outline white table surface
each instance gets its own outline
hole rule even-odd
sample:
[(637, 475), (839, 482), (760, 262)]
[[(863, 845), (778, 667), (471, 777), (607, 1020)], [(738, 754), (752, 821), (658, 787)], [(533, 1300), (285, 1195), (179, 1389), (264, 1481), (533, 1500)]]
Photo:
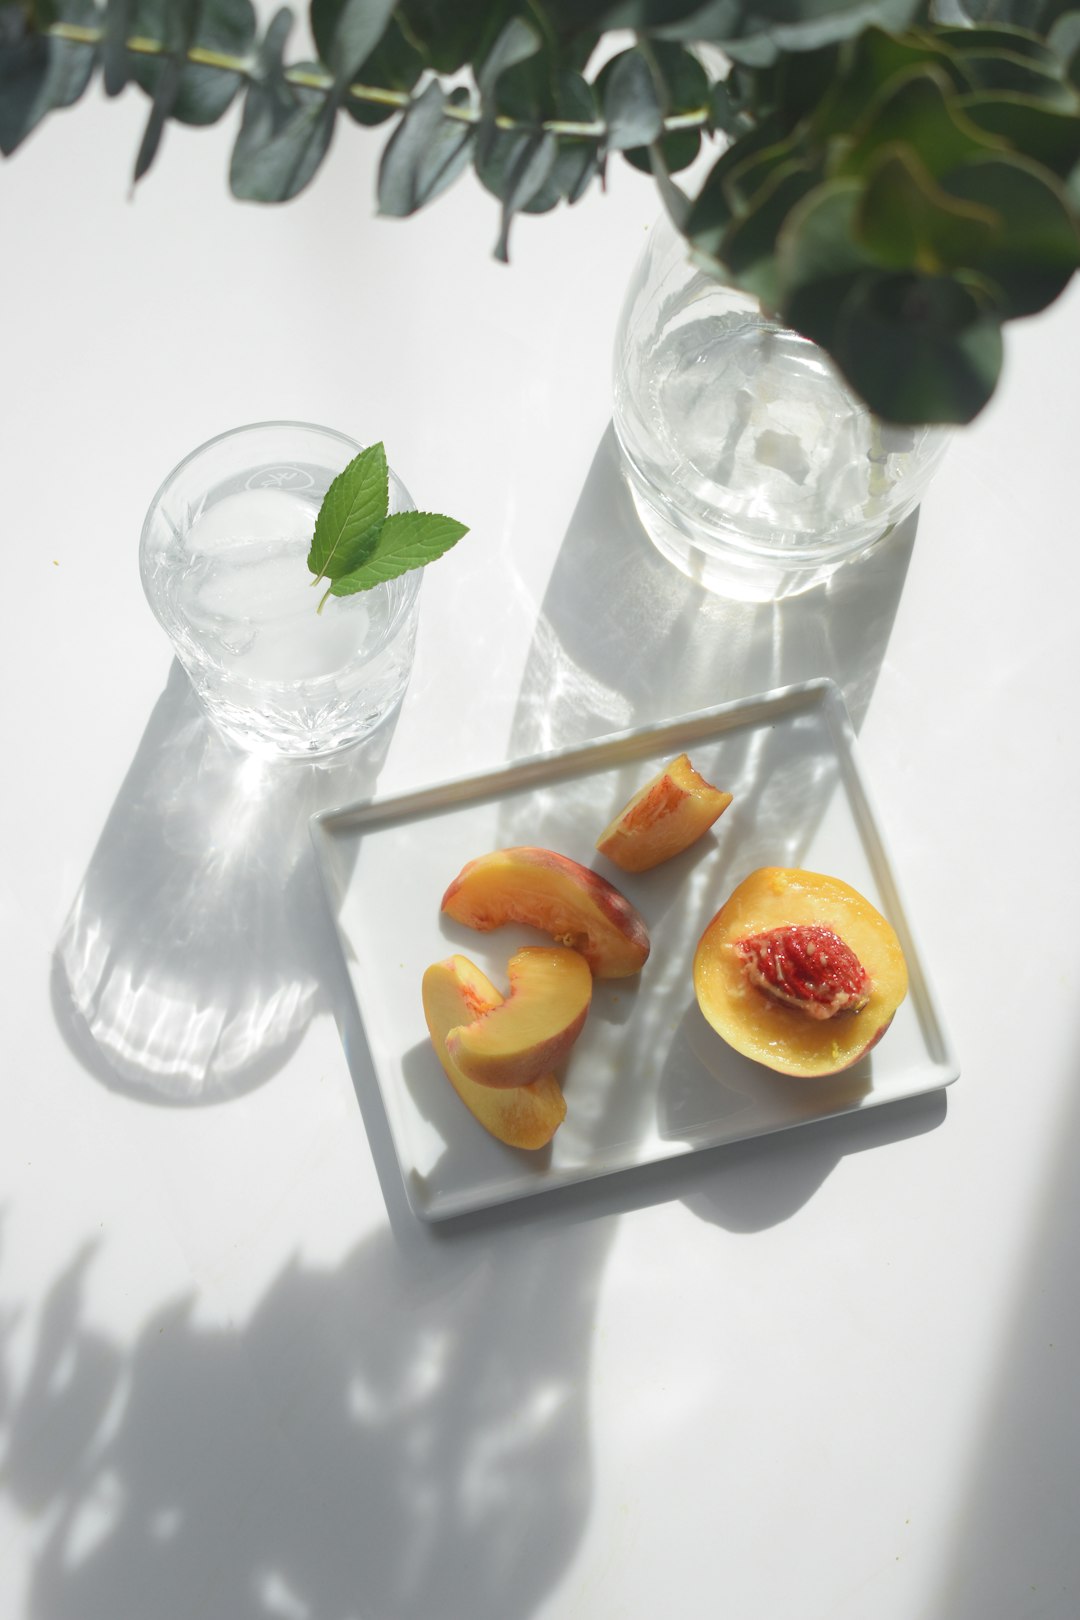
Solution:
[[(12, 1620), (655, 1620), (1070, 1620), (1080, 1609), (1076, 1138), (1080, 1121), (1076, 371), (1080, 294), (1012, 332), (1001, 396), (952, 449), (925, 502), (910, 555), (902, 542), (814, 608), (748, 609), (703, 597), (635, 533), (610, 455), (609, 349), (623, 287), (657, 205), (648, 182), (616, 165), (609, 195), (515, 229), (510, 270), (491, 261), (497, 206), (469, 179), (411, 223), (376, 220), (371, 199), (380, 136), (343, 126), (316, 186), (290, 207), (261, 210), (227, 198), (227, 132), (169, 130), (158, 166), (130, 202), (127, 183), (146, 104), (134, 93), (53, 117), (0, 172), (4, 520), (0, 1199), (0, 1613)], [(905, 896), (964, 1072), (950, 1093), (705, 1154), (433, 1229), (409, 1215), (344, 971), (314, 881), (304, 816), (316, 805), (395, 791), (820, 673), (844, 688)], [(275, 415), (310, 419), (385, 442), (416, 498), (470, 520), (473, 532), (425, 581), (418, 665), (396, 727), (361, 760), (292, 786), (221, 765), (141, 593), (135, 555), (143, 513), (162, 475), (213, 432)], [(189, 1105), (155, 1103), (170, 1054), (151, 1034), (153, 1007), (228, 1037), (231, 1084), (206, 1073)], [(97, 983), (93, 1032), (71, 1009), (72, 962)]]

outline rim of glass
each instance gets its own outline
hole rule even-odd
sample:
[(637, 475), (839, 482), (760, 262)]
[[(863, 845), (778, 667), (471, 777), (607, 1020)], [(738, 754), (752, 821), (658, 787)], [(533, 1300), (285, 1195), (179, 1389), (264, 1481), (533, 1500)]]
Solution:
[[(166, 474), (149, 503), (141, 529), (139, 547), (140, 574), (144, 591), (157, 618), (168, 630), (171, 624), (184, 622), (173, 615), (163, 616), (160, 602), (148, 574), (148, 538), (153, 522), (168, 490), (193, 461), (224, 441), (267, 430), (294, 430), (321, 435), (338, 442), (348, 449), (350, 459), (365, 447), (340, 430), (306, 420), (287, 418), (271, 418), (239, 425), (219, 432), (192, 449)], [(387, 589), (397, 588), (402, 594), (391, 621), (391, 627), (396, 624), (419, 590), (424, 571), (422, 567), (409, 570), (384, 583)], [(416, 506), (411, 493), (391, 466), (389, 476), (411, 505)]]

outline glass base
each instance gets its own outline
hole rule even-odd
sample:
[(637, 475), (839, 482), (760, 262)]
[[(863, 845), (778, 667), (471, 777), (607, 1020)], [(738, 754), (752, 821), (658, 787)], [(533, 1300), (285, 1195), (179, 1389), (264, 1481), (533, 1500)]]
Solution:
[(657, 491), (640, 474), (624, 451), (620, 455), (621, 468), (643, 529), (662, 556), (702, 588), (732, 600), (754, 603), (780, 601), (803, 594), (826, 582), (841, 566), (866, 556), (890, 534), (896, 525), (891, 523), (853, 547), (843, 547), (834, 555), (809, 557), (755, 548), (748, 538), (734, 531), (727, 537), (690, 528), (678, 510), (665, 509), (657, 500)]
[(754, 297), (721, 283), (689, 260), (686, 245), (666, 224), (655, 228), (629, 287), (616, 338), (612, 417), (626, 476), (644, 527), (662, 554), (704, 587), (746, 601), (772, 601), (814, 589), (840, 566), (876, 546), (918, 504), (949, 440), (946, 432), (925, 426), (903, 427), (882, 423), (858, 399), (821, 349), (764, 312)]

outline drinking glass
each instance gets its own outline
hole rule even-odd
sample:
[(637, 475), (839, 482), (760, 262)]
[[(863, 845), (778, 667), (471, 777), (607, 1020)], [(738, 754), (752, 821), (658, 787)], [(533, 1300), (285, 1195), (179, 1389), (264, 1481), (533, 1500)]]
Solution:
[[(150, 504), (141, 536), (140, 566), (144, 590), (210, 718), (234, 743), (265, 754), (318, 757), (359, 742), (387, 720), (404, 695), (413, 660), (422, 570), (415, 570), (351, 596), (330, 596), (318, 612), (328, 581), (314, 585), (306, 561), (319, 507), (330, 483), (362, 447), (332, 429), (302, 422), (274, 421), (243, 426), (217, 436), (190, 453), (167, 477)], [(407, 490), (391, 470), (389, 478), (390, 512), (415, 509)]]

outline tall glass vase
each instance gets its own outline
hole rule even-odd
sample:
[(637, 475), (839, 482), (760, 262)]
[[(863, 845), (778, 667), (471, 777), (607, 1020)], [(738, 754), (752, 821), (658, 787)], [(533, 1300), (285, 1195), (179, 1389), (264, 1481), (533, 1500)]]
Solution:
[(629, 284), (615, 339), (613, 419), (624, 471), (642, 522), (658, 549), (684, 572), (712, 590), (744, 600), (771, 601), (806, 591), (873, 548), (917, 505), (949, 441), (946, 429), (885, 425), (853, 394), (822, 349), (767, 315), (750, 295), (722, 284), (690, 261), (686, 242), (663, 220), (654, 229)]

